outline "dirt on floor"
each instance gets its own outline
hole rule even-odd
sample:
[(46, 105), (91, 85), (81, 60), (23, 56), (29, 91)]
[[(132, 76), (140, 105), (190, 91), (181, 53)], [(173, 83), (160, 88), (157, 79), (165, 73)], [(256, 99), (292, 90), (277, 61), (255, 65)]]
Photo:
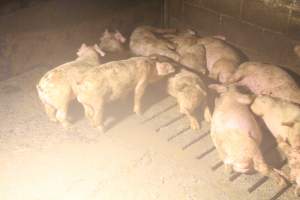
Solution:
[[(37, 96), (35, 85), (48, 68), (37, 68), (19, 76), (0, 82), (0, 200), (9, 200), (120, 200), (214, 200), (218, 199), (227, 200), (271, 200), (283, 200), (294, 199), (293, 188), (289, 185), (283, 188), (277, 185), (274, 180), (263, 177), (259, 174), (244, 175), (238, 174), (226, 174), (210, 138), (209, 131), (209, 124), (202, 122), (200, 131), (192, 131), (189, 127), (189, 121), (178, 112), (178, 108), (174, 99), (166, 95), (164, 82), (155, 85), (148, 88), (143, 102), (144, 114), (139, 117), (132, 113), (132, 96), (126, 100), (118, 101), (106, 106), (105, 113), (105, 124), (108, 129), (107, 133), (101, 133), (91, 127), (85, 118), (81, 105), (75, 102), (71, 105), (70, 114), (73, 121), (73, 125), (70, 130), (65, 130), (61, 125), (49, 121)], [(267, 162), (278, 168), (282, 166), (282, 158), (267, 137), (263, 146)], [(288, 170), (285, 164), (284, 170)]]

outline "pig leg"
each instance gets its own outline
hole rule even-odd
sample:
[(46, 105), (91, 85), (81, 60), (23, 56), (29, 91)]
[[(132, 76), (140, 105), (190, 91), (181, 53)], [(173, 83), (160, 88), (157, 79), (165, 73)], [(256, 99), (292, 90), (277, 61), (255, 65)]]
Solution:
[(133, 111), (138, 115), (141, 115), (141, 101), (146, 89), (147, 85), (146, 79), (144, 77), (144, 79), (140, 81), (137, 85), (135, 89), (134, 96), (134, 107)]
[(211, 113), (208, 106), (205, 106), (204, 113), (204, 118), (206, 122), (211, 122)]
[(93, 116), (93, 110), (91, 106), (87, 104), (84, 104), (83, 102), (83, 104), (85, 115), (89, 120), (92, 120)]
[(224, 165), (224, 172), (227, 174), (231, 174), (233, 171), (233, 167), (231, 163), (226, 160), (226, 154), (224, 150), (223, 149), (222, 144), (222, 140), (218, 139), (212, 131), (210, 134), (215, 147), (216, 147), (217, 152), (221, 160), (223, 161)]
[(276, 140), (277, 140), (278, 147), (287, 155), (289, 155), (291, 150), (291, 146), (279, 136)]
[(283, 185), (286, 183), (284, 179), (280, 174), (281, 173), (277, 172), (281, 170), (275, 170), (270, 168), (265, 162), (260, 151), (258, 150), (255, 155), (253, 159), (254, 167), (254, 169), (260, 173), (265, 176), (272, 177), (274, 177), (277, 183), (282, 186)]
[(56, 115), (57, 120), (62, 124), (64, 128), (68, 128), (70, 125), (70, 123), (67, 118), (68, 106), (68, 102), (65, 102), (62, 106), (61, 104), (57, 110)]
[(51, 121), (56, 122), (58, 121), (56, 117), (56, 109), (52, 106), (46, 103), (44, 103), (45, 111), (50, 120)]
[(183, 105), (179, 105), (180, 111), (180, 113), (182, 113), (186, 115), (190, 122), (190, 126), (192, 130), (198, 130), (200, 129), (200, 125), (197, 119), (196, 118), (189, 109), (184, 108), (184, 106)]
[(294, 192), (295, 196), (299, 197), (300, 195), (300, 187), (298, 184), (295, 188)]
[(189, 112), (185, 112), (186, 116), (189, 118), (190, 124), (192, 130), (198, 130), (200, 129), (200, 125), (198, 121), (195, 116), (194, 116)]
[(98, 101), (96, 105), (93, 105), (92, 110), (93, 108), (94, 113), (93, 111), (92, 122), (92, 126), (96, 128), (101, 132), (104, 132), (103, 114), (103, 109), (104, 103), (103, 105), (103, 100), (99, 100), (101, 101)]
[(232, 164), (224, 163), (224, 172), (227, 174), (232, 174), (233, 172), (233, 168)]

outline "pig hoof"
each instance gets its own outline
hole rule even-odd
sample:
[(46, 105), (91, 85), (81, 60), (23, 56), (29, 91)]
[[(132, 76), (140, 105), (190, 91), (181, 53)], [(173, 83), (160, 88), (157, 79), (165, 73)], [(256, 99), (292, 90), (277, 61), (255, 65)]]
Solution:
[(233, 173), (233, 169), (231, 165), (227, 164), (225, 164), (224, 169), (224, 173), (227, 174), (232, 174)]
[(66, 129), (69, 130), (71, 126), (71, 123), (70, 123), (66, 121), (64, 122), (62, 122), (62, 126)]
[(192, 130), (200, 130), (200, 126), (199, 123), (191, 123), (191, 125), (190, 125)]
[(142, 114), (141, 110), (138, 108), (134, 108), (134, 113), (136, 113), (136, 115), (141, 116)]
[(97, 129), (100, 133), (104, 133), (105, 131), (104, 127), (102, 126), (98, 126), (96, 127)]

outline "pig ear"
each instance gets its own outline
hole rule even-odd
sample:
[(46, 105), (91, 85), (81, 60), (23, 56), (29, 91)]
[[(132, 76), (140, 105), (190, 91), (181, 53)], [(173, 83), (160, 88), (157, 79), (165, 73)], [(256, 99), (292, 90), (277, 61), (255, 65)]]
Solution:
[(116, 29), (114, 36), (114, 37), (122, 43), (125, 43), (126, 42), (126, 38), (117, 30)]
[(207, 87), (214, 90), (218, 92), (219, 93), (223, 93), (227, 91), (228, 90), (226, 86), (219, 84), (211, 84)]
[(249, 95), (242, 94), (237, 97), (237, 101), (242, 104), (248, 105), (252, 103), (254, 99), (255, 98)]
[(157, 62), (156, 63), (156, 67), (158, 75), (162, 76), (165, 75), (175, 72), (175, 70), (173, 66), (169, 63), (163, 62), (165, 63)]
[(83, 51), (87, 48), (87, 45), (84, 43), (83, 42), (77, 52), (77, 54), (79, 57), (82, 52)]
[(97, 51), (102, 57), (105, 56), (105, 52), (101, 50), (99, 46), (96, 44), (94, 46), (95, 51)]

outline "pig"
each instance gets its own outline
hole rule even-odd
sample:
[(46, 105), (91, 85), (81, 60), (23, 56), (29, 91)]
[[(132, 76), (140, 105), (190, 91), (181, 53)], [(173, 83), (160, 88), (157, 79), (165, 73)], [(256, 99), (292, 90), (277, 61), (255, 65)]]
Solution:
[(251, 109), (256, 115), (261, 116), (268, 128), (276, 139), (280, 139), (280, 141), (284, 141), (289, 143), (293, 147), (300, 147), (300, 110), (299, 106), (289, 102), (278, 99), (273, 98), (268, 96), (261, 95), (256, 97), (254, 101), (251, 106)]
[(132, 33), (130, 37), (130, 39), (129, 46), (132, 52), (136, 55), (144, 56), (148, 56), (153, 54), (157, 54), (168, 57), (174, 60), (174, 61), (178, 61), (179, 57), (178, 53), (175, 52), (175, 48), (173, 44), (163, 39), (157, 37), (155, 34), (171, 33), (175, 31), (174, 29), (163, 29), (157, 28), (150, 26), (140, 26), (135, 29)]
[[(176, 35), (172, 34), (168, 34), (164, 37), (170, 38), (173, 43), (177, 44), (177, 50), (180, 56), (185, 57), (184, 51), (187, 49), (187, 53), (194, 52), (196, 57), (197, 54), (199, 55), (197, 64), (199, 69), (203, 74), (203, 64), (205, 64), (207, 69), (209, 73), (209, 77), (218, 80), (222, 83), (225, 83), (230, 76), (232, 75), (239, 65), (243, 60), (242, 55), (236, 50), (226, 43), (226, 38), (223, 36), (215, 36), (201, 37), (197, 36), (195, 32), (191, 30), (186, 30)], [(205, 55), (205, 60), (201, 60), (203, 55)], [(204, 47), (204, 54), (202, 48), (202, 47)], [(193, 48), (188, 50), (188, 47)], [(190, 67), (187, 62), (187, 67)], [(200, 51), (197, 53), (196, 55), (196, 51)], [(186, 58), (189, 60), (192, 58)], [(195, 67), (191, 67), (195, 69)]]
[(111, 32), (106, 29), (103, 34), (101, 38), (100, 37), (100, 42), (99, 46), (104, 52), (113, 53), (120, 52), (124, 51), (124, 43), (126, 42), (126, 38), (117, 30), (115, 32)]
[(234, 85), (226, 86), (213, 84), (208, 87), (214, 89), (220, 94), (220, 97), (215, 100), (215, 109), (212, 116), (211, 127), (211, 137), (221, 159), (224, 163), (226, 170), (233, 170), (242, 173), (247, 173), (254, 169), (265, 176), (273, 176), (281, 184), (285, 183), (284, 179), (277, 170), (275, 170), (267, 165), (264, 159), (261, 151), (259, 147), (262, 139), (262, 132), (254, 116), (251, 112), (249, 106), (252, 101), (252, 97), (246, 94), (240, 93)]
[(225, 83), (230, 76), (232, 75), (239, 65), (243, 60), (241, 54), (224, 41), (222, 37), (218, 36), (214, 36), (212, 37), (204, 37), (199, 39), (198, 43), (204, 45), (206, 52), (206, 60), (207, 68), (209, 72), (209, 77), (210, 77), (222, 83)]
[(51, 121), (59, 122), (66, 128), (70, 126), (67, 114), (70, 101), (76, 98), (76, 81), (80, 80), (85, 72), (95, 66), (99, 65), (101, 62), (99, 55), (104, 56), (105, 54), (99, 47), (98, 45), (88, 46), (83, 43), (77, 53), (77, 58), (73, 61), (66, 63), (55, 68), (47, 72), (40, 80), (36, 86), (37, 91), (40, 99), (44, 106), (46, 113)]
[(86, 116), (90, 121), (93, 127), (97, 128), (102, 132), (104, 132), (103, 117), (103, 108), (108, 103), (119, 99), (125, 96), (132, 91), (134, 91), (134, 106), (133, 111), (140, 116), (141, 112), (141, 100), (148, 85), (159, 80), (165, 75), (169, 74), (175, 71), (175, 70), (171, 63), (164, 61), (160, 61), (158, 56), (153, 56), (149, 57), (133, 57), (126, 60), (114, 61), (101, 65), (90, 70), (84, 74), (84, 78), (79, 82), (77, 83), (78, 87), (78, 92), (77, 99), (84, 107)]
[(178, 103), (180, 113), (184, 114), (189, 118), (190, 124), (191, 129), (195, 130), (200, 129), (199, 123), (194, 115), (193, 115), (196, 108), (202, 103), (204, 106), (204, 119), (208, 122), (210, 122), (211, 115), (207, 104), (206, 97), (207, 97), (206, 86), (198, 75), (183, 68), (181, 71), (168, 79), (168, 85), (167, 89), (168, 93), (176, 99)]
[(256, 114), (262, 118), (269, 129), (273, 135), (276, 139), (279, 147), (284, 153), (287, 157), (290, 170), (290, 180), (295, 181), (297, 185), (295, 190), (295, 194), (299, 197), (300, 185), (300, 110), (299, 106), (289, 102), (267, 96), (259, 95), (254, 101), (251, 106), (251, 110)]
[(191, 30), (187, 30), (185, 31), (180, 33), (176, 35), (169, 34), (164, 36), (164, 37), (169, 39), (172, 43), (174, 43), (176, 48), (176, 52), (180, 55), (180, 57), (178, 62), (187, 67), (195, 70), (200, 73), (205, 74), (206, 74), (206, 56), (205, 47), (201, 44), (197, 44), (197, 39), (194, 35), (196, 34)]
[(285, 71), (279, 67), (271, 64), (262, 63), (258, 62), (245, 62), (239, 66), (238, 70), (228, 79), (227, 83), (235, 83), (236, 85), (245, 86), (251, 90), (254, 94), (259, 95), (265, 95), (299, 104), (300, 102), (300, 91), (298, 86), (294, 79)]

